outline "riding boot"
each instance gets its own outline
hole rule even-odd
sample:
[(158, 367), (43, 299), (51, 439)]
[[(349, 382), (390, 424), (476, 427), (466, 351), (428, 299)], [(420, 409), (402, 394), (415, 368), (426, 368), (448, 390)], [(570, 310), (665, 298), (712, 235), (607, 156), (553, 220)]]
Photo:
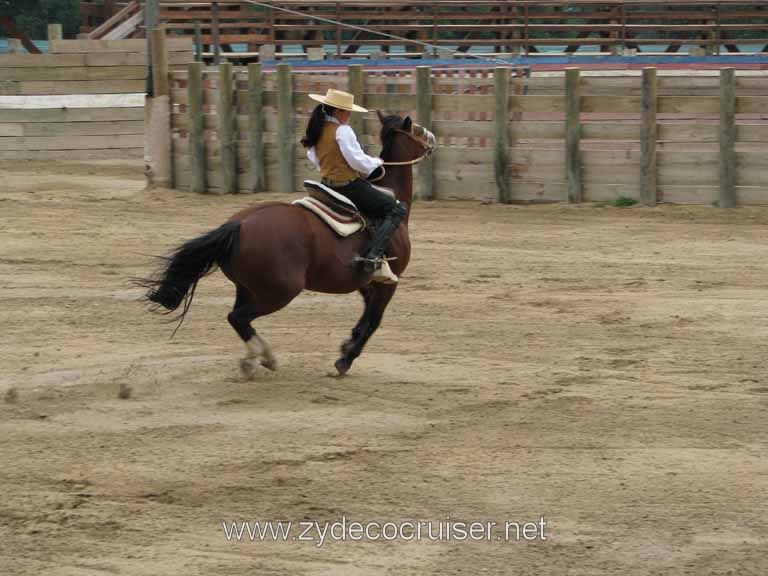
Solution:
[(390, 211), (376, 229), (372, 240), (363, 256), (364, 266), (366, 270), (372, 272), (380, 268), (386, 248), (401, 222), (407, 213), (407, 208), (404, 203), (398, 202)]

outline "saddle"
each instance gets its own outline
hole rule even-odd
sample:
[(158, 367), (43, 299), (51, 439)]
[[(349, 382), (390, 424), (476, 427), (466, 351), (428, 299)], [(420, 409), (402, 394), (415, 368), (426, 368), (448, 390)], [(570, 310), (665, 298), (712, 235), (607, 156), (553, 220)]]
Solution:
[[(294, 201), (291, 203), (300, 206), (314, 213), (336, 233), (342, 237), (347, 237), (368, 227), (368, 222), (352, 201), (330, 188), (317, 181), (305, 180), (304, 184), (309, 196)], [(394, 192), (387, 188), (375, 187), (379, 190), (394, 197)]]

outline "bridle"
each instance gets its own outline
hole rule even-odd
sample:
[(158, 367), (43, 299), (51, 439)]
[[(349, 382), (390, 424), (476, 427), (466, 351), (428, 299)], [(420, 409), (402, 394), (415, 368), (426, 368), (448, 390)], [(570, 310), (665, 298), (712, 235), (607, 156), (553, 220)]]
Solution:
[[(410, 131), (397, 128), (393, 131), (399, 133), (406, 135), (409, 138), (414, 141), (422, 147), (424, 151), (422, 155), (412, 160), (406, 161), (397, 161), (383, 162), (383, 165), (387, 166), (410, 165), (416, 164), (431, 155), (435, 148), (434, 144), (424, 140), (413, 133), (413, 124)], [(426, 131), (424, 127), (419, 126), (421, 129)]]

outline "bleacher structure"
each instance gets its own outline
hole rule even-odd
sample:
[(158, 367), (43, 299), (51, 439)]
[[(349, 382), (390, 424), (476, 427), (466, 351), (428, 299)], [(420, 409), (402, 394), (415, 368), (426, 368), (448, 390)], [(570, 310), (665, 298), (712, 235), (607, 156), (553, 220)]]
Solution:
[[(313, 49), (335, 57), (351, 57), (373, 51), (378, 58), (394, 54), (459, 57), (471, 49), (501, 55), (571, 54), (695, 53), (709, 55), (768, 52), (768, 1), (628, 0), (493, 1), (455, 0), (413, 1), (409, 2), (264, 0), (257, 6), (247, 2), (218, 1), (161, 0), (157, 22), (172, 35), (196, 37), (207, 52), (217, 45), (224, 56), (255, 56), (263, 45), (274, 46), (278, 53), (306, 56)], [(83, 30), (91, 38), (121, 39), (144, 36), (143, 2), (132, 0), (128, 2), (108, 2), (98, 7), (92, 2), (81, 2), (84, 25)], [(314, 16), (362, 27), (367, 31), (355, 30), (334, 23), (318, 20)], [(376, 31), (406, 39), (380, 37)], [(417, 42), (440, 48), (425, 47)]]

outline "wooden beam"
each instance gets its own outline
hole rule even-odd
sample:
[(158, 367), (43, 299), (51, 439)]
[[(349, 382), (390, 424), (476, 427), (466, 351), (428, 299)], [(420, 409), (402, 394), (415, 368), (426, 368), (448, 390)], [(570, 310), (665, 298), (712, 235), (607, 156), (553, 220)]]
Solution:
[(168, 70), (168, 56), (166, 44), (166, 37), (165, 30), (161, 28), (155, 28), (150, 32), (151, 45), (153, 84), (154, 96), (168, 96), (170, 92)]
[(261, 63), (251, 63), (248, 67), (248, 80), (249, 92), (248, 101), (249, 123), (248, 127), (249, 141), (249, 156), (251, 171), (251, 179), (248, 187), (251, 192), (263, 192), (266, 187), (264, 164), (264, 153), (263, 132), (264, 124), (263, 107), (262, 76)]
[[(432, 130), (432, 89), (431, 68), (427, 66), (416, 66), (417, 118), (417, 122), (426, 129)], [(418, 177), (419, 185), (418, 198), (422, 200), (431, 200), (435, 199), (433, 172), (433, 161), (430, 157), (421, 161), (418, 167)]]
[(48, 41), (55, 40), (59, 40), (63, 38), (63, 29), (61, 23), (50, 23), (47, 28), (47, 37)]
[(494, 71), (495, 93), (494, 138), (494, 170), (499, 202), (507, 204), (511, 201), (509, 182), (509, 88), (510, 72), (509, 68), (496, 67)]
[(219, 65), (219, 97), (217, 109), (219, 119), (218, 138), (220, 148), (222, 192), (231, 194), (238, 191), (237, 171), (237, 152), (236, 148), (237, 142), (237, 134), (235, 122), (236, 114), (235, 86), (233, 79), (233, 67), (231, 63), (227, 62)]
[(205, 142), (204, 137), (203, 94), (202, 80), (203, 70), (203, 63), (196, 62), (188, 64), (188, 99), (190, 168), (191, 173), (190, 192), (206, 192)]
[(657, 77), (655, 68), (644, 68), (642, 74), (641, 133), (641, 175), (640, 190), (641, 202), (650, 205), (655, 205), (657, 200), (657, 180), (656, 157), (657, 129)]
[(581, 136), (580, 113), (580, 71), (576, 68), (566, 68), (565, 82), (566, 134), (566, 176), (568, 184), (567, 192), (568, 196), (566, 200), (570, 202), (581, 202), (583, 197), (580, 142)]
[(736, 133), (735, 116), (736, 106), (734, 68), (721, 69), (720, 78), (720, 131), (719, 135), (720, 153), (720, 183), (719, 206), (723, 208), (730, 208), (736, 205), (735, 187), (736, 183), (736, 160), (735, 145)]
[(278, 118), (277, 135), (277, 142), (279, 157), (279, 171), (278, 192), (291, 193), (295, 191), (293, 182), (294, 168), (293, 100), (292, 89), (292, 73), (290, 64), (281, 63), (277, 65)]

